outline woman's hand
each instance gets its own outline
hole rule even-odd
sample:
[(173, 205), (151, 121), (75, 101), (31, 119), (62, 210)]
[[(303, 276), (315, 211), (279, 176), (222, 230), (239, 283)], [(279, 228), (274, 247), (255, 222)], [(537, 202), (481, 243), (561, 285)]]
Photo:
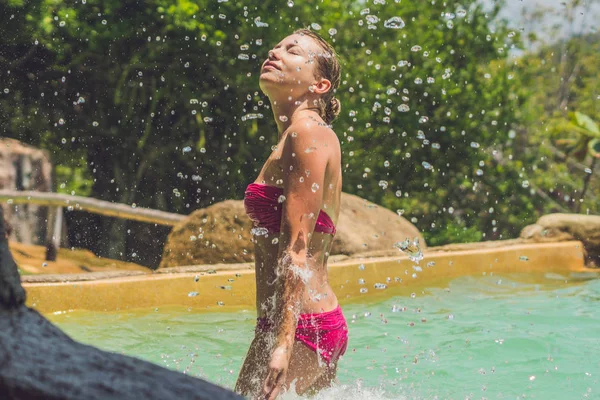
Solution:
[(274, 400), (280, 393), (282, 388), (285, 384), (286, 380), (291, 352), (291, 348), (286, 345), (278, 345), (272, 353), (268, 368), (268, 373), (263, 388), (265, 396), (265, 400)]

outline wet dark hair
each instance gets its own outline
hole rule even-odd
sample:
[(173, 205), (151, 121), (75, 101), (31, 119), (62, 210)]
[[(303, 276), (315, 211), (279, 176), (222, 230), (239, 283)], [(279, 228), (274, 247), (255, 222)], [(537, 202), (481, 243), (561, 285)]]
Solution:
[(325, 39), (315, 32), (308, 29), (299, 29), (293, 32), (295, 34), (306, 35), (314, 39), (325, 52), (318, 55), (317, 59), (316, 70), (320, 77), (327, 79), (331, 82), (331, 89), (322, 96), (319, 100), (320, 115), (327, 124), (331, 124), (331, 122), (337, 118), (341, 110), (341, 104), (338, 98), (334, 96), (340, 83), (341, 75), (341, 67), (338, 56), (334, 48)]

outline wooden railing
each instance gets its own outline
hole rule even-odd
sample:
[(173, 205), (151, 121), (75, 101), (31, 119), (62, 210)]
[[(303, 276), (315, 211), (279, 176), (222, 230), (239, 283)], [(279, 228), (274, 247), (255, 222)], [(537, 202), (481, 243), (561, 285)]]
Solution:
[(48, 192), (0, 190), (0, 202), (8, 204), (33, 204), (51, 207), (64, 207), (70, 210), (86, 211), (107, 216), (128, 219), (143, 222), (172, 226), (183, 220), (186, 216), (184, 215), (116, 203), (85, 197)]
[(174, 226), (187, 216), (178, 214), (105, 201), (92, 198), (48, 192), (0, 190), (0, 203), (11, 205), (20, 204), (32, 204), (49, 207), (46, 242), (46, 260), (54, 261), (60, 244), (62, 221), (62, 209), (84, 211), (101, 215), (169, 226)]

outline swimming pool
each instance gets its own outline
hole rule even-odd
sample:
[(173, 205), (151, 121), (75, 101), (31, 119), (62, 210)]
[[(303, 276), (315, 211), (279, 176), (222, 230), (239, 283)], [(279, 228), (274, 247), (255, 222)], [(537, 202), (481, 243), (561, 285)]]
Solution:
[[(350, 347), (339, 365), (339, 386), (322, 393), (318, 399), (461, 399), (470, 398), (507, 399), (534, 398), (543, 399), (598, 398), (600, 394), (600, 280), (542, 272), (525, 274), (515, 273), (457, 277), (442, 287), (432, 287), (374, 302), (367, 297), (342, 305), (350, 328)], [(112, 312), (75, 311), (47, 317), (75, 339), (104, 349), (137, 357), (208, 380), (229, 388), (233, 386), (253, 333), (255, 313), (251, 308), (233, 312), (207, 312), (183, 305)]]

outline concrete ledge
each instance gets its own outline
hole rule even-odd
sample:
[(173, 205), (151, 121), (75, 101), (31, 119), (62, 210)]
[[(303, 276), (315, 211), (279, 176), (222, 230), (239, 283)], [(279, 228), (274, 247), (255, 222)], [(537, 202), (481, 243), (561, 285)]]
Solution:
[[(417, 265), (401, 254), (397, 256), (373, 258), (363, 257), (342, 260), (329, 264), (329, 280), (341, 303), (352, 301), (367, 301), (414, 292), (422, 288), (445, 286), (451, 280), (459, 276), (508, 273), (537, 273), (552, 272), (568, 276), (573, 273), (599, 273), (584, 267), (583, 244), (578, 241), (556, 243), (518, 244), (473, 250), (441, 251), (426, 251), (423, 260)], [(43, 313), (54, 313), (80, 309), (95, 311), (107, 311), (176, 305), (220, 311), (255, 307), (255, 279), (252, 264), (228, 265), (228, 269), (203, 266), (180, 267), (155, 273), (89, 281), (30, 283), (23, 284), (27, 294), (27, 304)], [(375, 289), (375, 283), (386, 284), (386, 289)], [(364, 280), (364, 284), (359, 284), (359, 279)]]

